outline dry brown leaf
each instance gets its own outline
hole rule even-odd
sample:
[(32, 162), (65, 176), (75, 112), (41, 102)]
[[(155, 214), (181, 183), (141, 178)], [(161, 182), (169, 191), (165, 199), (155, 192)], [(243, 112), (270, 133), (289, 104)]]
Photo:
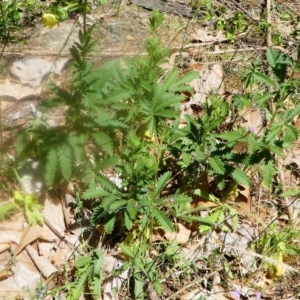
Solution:
[(74, 196), (70, 194), (65, 194), (64, 201), (63, 209), (65, 220), (66, 225), (67, 223), (67, 227), (74, 224), (76, 221), (75, 222), (75, 217), (73, 212), (76, 205), (76, 200)]
[(119, 299), (118, 294), (118, 292), (121, 288), (123, 282), (128, 278), (129, 273), (128, 269), (122, 273), (117, 277), (113, 276), (111, 279), (110, 277), (115, 269), (120, 267), (123, 263), (123, 262), (111, 255), (105, 255), (104, 258), (104, 266), (103, 270), (104, 270), (105, 279), (103, 285), (103, 295), (102, 299), (100, 296), (99, 300), (117, 300)]
[(1, 82), (0, 85), (0, 97), (2, 97), (8, 99), (19, 100), (23, 100), (27, 98), (34, 98), (40, 96), (40, 95), (42, 91), (42, 87), (34, 88), (20, 84), (11, 82), (8, 80), (4, 81), (6, 82)]
[[(250, 186), (242, 185), (244, 186), (239, 186), (237, 198), (236, 196), (235, 201), (238, 205), (237, 208), (237, 212), (242, 214), (251, 212), (252, 205), (251, 201), (250, 192)], [(248, 173), (247, 175), (249, 175)]]
[(199, 78), (195, 79), (190, 82), (190, 86), (194, 89), (195, 93), (189, 100), (182, 103), (180, 107), (180, 119), (181, 123), (185, 123), (185, 115), (187, 114), (193, 116), (194, 114), (192, 107), (193, 105), (201, 107), (206, 100), (209, 95), (213, 93), (216, 93), (220, 95), (224, 94), (225, 90), (223, 82), (223, 70), (221, 64), (215, 64), (210, 68), (204, 65), (198, 63), (194, 65), (197, 67), (191, 66), (191, 69), (199, 71)]
[(223, 70), (221, 64), (215, 64), (210, 68), (203, 66), (199, 71), (199, 78), (195, 79), (189, 84), (193, 87), (195, 91), (195, 95), (191, 99), (190, 104), (194, 104), (199, 105), (203, 104), (208, 96), (213, 92), (215, 92), (220, 95), (224, 93), (225, 89), (223, 83)]
[[(61, 240), (63, 241), (56, 241), (55, 245), (54, 246), (51, 250), (50, 257), (49, 255), (49, 260), (52, 264), (56, 266), (60, 266), (62, 265), (72, 257), (73, 257), (78, 254), (77, 248), (78, 250), (79, 244), (78, 237), (73, 237), (74, 241), (70, 238), (69, 237), (69, 241)], [(68, 242), (71, 240), (73, 242)]]
[(264, 125), (264, 120), (260, 112), (247, 108), (245, 108), (239, 112), (239, 115), (243, 118), (243, 122), (242, 120), (241, 124), (244, 128), (245, 127), (252, 132), (253, 132), (256, 134), (260, 133)]
[(4, 230), (2, 231), (1, 229), (0, 234), (0, 252), (4, 251), (7, 249), (11, 248), (11, 244), (12, 242), (16, 244), (18, 244), (21, 238), (22, 234), (22, 232), (20, 231)]
[(14, 254), (16, 254), (15, 255), (19, 253), (29, 244), (30, 244), (38, 239), (42, 239), (48, 241), (53, 241), (57, 240), (57, 236), (44, 224), (43, 226), (38, 225), (34, 226), (28, 226), (24, 228), (24, 231), (19, 244)]
[(56, 247), (57, 243), (54, 241), (52, 242), (40, 240), (37, 240), (37, 246), (39, 255), (41, 255), (47, 258), (48, 258), (52, 255), (51, 254)]
[(295, 117), (295, 122), (294, 123), (296, 124), (294, 124), (296, 128), (300, 129), (300, 115), (299, 115)]
[(195, 33), (191, 34), (191, 39), (195, 41), (208, 42), (225, 41), (226, 39), (226, 38), (222, 31), (220, 30), (213, 32), (209, 32), (202, 29), (198, 29)]
[(196, 300), (200, 298), (202, 296), (207, 296), (203, 294), (204, 293), (200, 291), (202, 290), (198, 288), (192, 291), (187, 292), (180, 297), (180, 300)]
[(10, 71), (12, 75), (18, 78), (23, 85), (27, 84), (33, 87), (38, 87), (41, 83), (43, 79), (48, 73), (53, 72), (60, 74), (62, 68), (67, 60), (65, 58), (61, 59), (57, 59), (54, 63), (48, 61), (42, 58), (36, 57), (27, 57), (29, 58), (24, 58), (20, 60), (15, 61), (11, 67), (10, 66)]
[[(11, 298), (15, 299), (16, 295), (20, 295), (22, 300), (23, 299), (29, 300), (29, 294), (30, 292), (34, 293), (37, 286), (41, 278), (41, 274), (25, 251), (23, 251), (13, 259), (15, 263), (12, 266), (12, 272), (11, 276), (4, 280), (0, 281), (0, 295), (5, 295), (8, 299)], [(3, 255), (6, 255), (7, 257), (11, 257), (10, 253), (2, 253), (1, 258), (2, 263), (3, 261)]]
[(65, 224), (64, 215), (62, 204), (60, 199), (56, 197), (52, 197), (51, 199), (47, 197), (45, 200), (44, 204), (43, 213), (44, 218), (50, 223), (51, 227), (50, 229), (56, 234), (56, 232), (60, 235), (59, 238), (63, 237), (65, 234), (66, 228)]
[[(296, 169), (300, 168), (300, 141), (297, 141), (293, 148), (292, 148), (288, 151), (285, 152), (285, 155), (283, 163), (284, 166), (288, 166), (289, 169), (296, 171)], [(296, 173), (295, 171), (294, 173)]]
[(50, 263), (48, 259), (43, 256), (40, 256), (38, 253), (32, 246), (28, 245), (25, 248), (28, 254), (34, 263), (36, 267), (37, 267), (44, 277), (44, 278), (48, 278), (50, 276), (54, 273), (58, 271), (56, 267)]
[(188, 229), (180, 223), (178, 223), (176, 227), (176, 232), (165, 232), (165, 235), (164, 235), (167, 240), (171, 242), (175, 242), (179, 244), (184, 244), (187, 242), (188, 242), (191, 232), (192, 231)]

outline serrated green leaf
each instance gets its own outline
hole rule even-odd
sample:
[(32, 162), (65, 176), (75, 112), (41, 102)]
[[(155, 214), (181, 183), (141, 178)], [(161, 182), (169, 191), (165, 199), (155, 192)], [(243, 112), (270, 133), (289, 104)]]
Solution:
[(111, 102), (120, 101), (118, 100), (123, 100), (123, 101), (127, 99), (131, 96), (132, 92), (130, 89), (120, 89), (109, 93), (109, 98), (108, 96), (107, 101)]
[(240, 184), (243, 185), (247, 185), (248, 187), (251, 183), (251, 181), (249, 177), (241, 170), (237, 168), (231, 173), (231, 174), (234, 180)]
[(73, 158), (72, 155), (71, 147), (67, 144), (63, 144), (58, 150), (58, 154), (60, 165), (60, 170), (62, 175), (64, 179), (68, 180), (71, 178), (72, 170), (72, 163), (73, 165), (72, 158)]
[(82, 196), (83, 199), (88, 200), (97, 198), (101, 198), (109, 195), (109, 193), (107, 191), (95, 189), (91, 189), (93, 190), (88, 190), (83, 193)]
[[(168, 108), (172, 105), (174, 105), (179, 104), (182, 100), (182, 96), (175, 95), (173, 94), (169, 94), (165, 95), (165, 99), (162, 99), (161, 95), (159, 93), (156, 97), (155, 95), (155, 99), (157, 103), (153, 103), (154, 107), (153, 107), (155, 112), (158, 112), (166, 108)], [(157, 96), (157, 100), (156, 98)], [(147, 106), (147, 103), (146, 104)]]
[(88, 135), (80, 134), (79, 135), (73, 136), (73, 135), (68, 137), (68, 141), (72, 147), (76, 161), (81, 163), (82, 162), (84, 158), (84, 154), (86, 153), (85, 148), (86, 145), (88, 140)]
[(270, 126), (266, 137), (266, 141), (270, 141), (272, 142), (281, 131), (282, 129), (282, 124), (278, 123), (276, 125), (276, 123)]
[(111, 215), (108, 215), (105, 219), (104, 229), (107, 234), (111, 234), (114, 228), (115, 223), (116, 219), (115, 215), (109, 214)]
[(98, 250), (96, 250), (94, 251), (93, 260), (93, 269), (91, 287), (95, 298), (99, 299), (101, 292), (102, 280), (102, 276), (104, 264), (104, 260), (102, 251)]
[(167, 231), (172, 232), (173, 231), (173, 227), (172, 223), (166, 215), (166, 214), (157, 208), (158, 207), (153, 206), (152, 209), (152, 215), (163, 229)]
[(221, 208), (214, 210), (209, 216), (208, 216), (204, 218), (203, 219), (203, 223), (208, 225), (209, 224), (214, 225), (221, 219), (219, 218), (223, 218), (224, 214), (224, 210)]
[(121, 208), (124, 208), (127, 203), (127, 200), (118, 200), (120, 201), (115, 201), (114, 204), (113, 202), (109, 208), (110, 213), (114, 213), (115, 212)]
[(88, 277), (90, 273), (90, 267), (88, 268), (78, 276), (77, 277), (72, 289), (71, 289), (67, 299), (70, 300), (78, 300), (81, 296), (84, 289), (84, 284), (85, 286)]
[(182, 194), (175, 194), (177, 195), (173, 195), (168, 198), (171, 199), (172, 199), (173, 204), (183, 204), (192, 202), (192, 198), (186, 195)]
[(225, 173), (225, 169), (224, 164), (221, 160), (220, 157), (216, 156), (212, 156), (214, 157), (209, 157), (208, 162), (209, 160), (210, 165), (215, 173), (219, 174), (223, 174), (222, 175)]
[(285, 123), (288, 123), (293, 121), (294, 117), (300, 114), (300, 104), (297, 105), (292, 109), (286, 111), (283, 118)]
[(45, 181), (48, 187), (50, 187), (53, 185), (56, 173), (58, 161), (57, 157), (57, 153), (55, 148), (51, 148), (47, 156), (47, 158), (45, 168)]
[(292, 189), (289, 189), (280, 194), (280, 197), (286, 197), (299, 195), (300, 191), (299, 189), (295, 189), (291, 188)]
[(181, 87), (181, 85), (189, 83), (193, 80), (199, 78), (199, 72), (193, 72), (195, 71), (191, 72), (190, 72), (184, 75), (175, 82), (174, 84), (170, 85), (169, 90), (175, 92), (179, 91), (179, 90)]
[(298, 129), (292, 125), (285, 125), (285, 128), (284, 126), (285, 131), (284, 142), (289, 143), (291, 143), (297, 140), (298, 136)]
[(275, 96), (271, 93), (265, 93), (261, 95), (259, 96), (261, 97), (257, 97), (255, 98), (255, 102), (257, 103), (259, 107), (265, 107), (265, 106), (268, 102), (270, 100)]
[(135, 219), (138, 212), (137, 205), (136, 207), (136, 202), (133, 200), (132, 199), (128, 200), (128, 201), (126, 209), (132, 221), (133, 220)]
[(112, 155), (113, 153), (113, 145), (112, 140), (106, 133), (102, 132), (96, 132), (98, 133), (93, 133), (92, 136), (98, 146), (102, 148), (107, 154)]
[(168, 73), (167, 74), (164, 78), (164, 85), (168, 88), (173, 84), (175, 83), (173, 82), (176, 82), (178, 74), (177, 70), (175, 69), (172, 70)]
[(74, 46), (76, 45), (72, 46), (69, 50), (72, 56), (72, 57), (76, 62), (80, 67), (82, 60), (81, 62), (81, 57), (78, 51), (77, 47)]
[(85, 267), (89, 264), (90, 264), (92, 260), (91, 256), (83, 256), (78, 258), (77, 258), (75, 262), (75, 267), (78, 269), (84, 267)]
[(176, 111), (169, 109), (163, 109), (165, 110), (161, 110), (157, 112), (156, 111), (154, 115), (160, 117), (170, 118), (174, 118), (178, 116), (178, 113)]
[(119, 247), (120, 249), (123, 253), (131, 258), (134, 258), (135, 255), (131, 249), (131, 248), (126, 245), (127, 244), (122, 243), (118, 245), (120, 246)]
[(103, 198), (102, 199), (101, 208), (102, 206), (105, 211), (109, 211), (108, 210), (111, 204), (115, 201), (119, 199), (119, 196), (114, 194), (112, 194)]
[(269, 63), (269, 65), (273, 68), (275, 68), (277, 64), (277, 59), (279, 58), (280, 54), (281, 53), (277, 50), (270, 47), (267, 50), (267, 59)]
[(232, 223), (233, 231), (237, 231), (238, 227), (238, 215), (235, 209), (234, 209), (230, 207), (229, 207)]
[(254, 79), (255, 78), (257, 82), (261, 82), (273, 87), (276, 89), (278, 88), (277, 84), (273, 81), (269, 77), (264, 74), (259, 72), (255, 72), (253, 75)]
[(162, 191), (165, 187), (167, 183), (170, 179), (172, 174), (171, 172), (167, 172), (162, 175), (161, 175), (157, 181), (155, 188), (153, 192), (153, 199), (157, 198)]
[(267, 187), (270, 187), (272, 183), (275, 171), (274, 169), (274, 165), (272, 160), (269, 160), (265, 165), (264, 163), (263, 170), (263, 181)]
[(135, 274), (134, 279), (134, 292), (135, 300), (140, 300), (144, 299), (144, 284), (145, 282)]
[(238, 130), (234, 131), (228, 131), (221, 134), (214, 134), (212, 135), (221, 139), (225, 140), (229, 142), (236, 142), (241, 139), (244, 138), (245, 133), (241, 131), (237, 131)]
[(130, 231), (132, 229), (133, 225), (133, 221), (127, 210), (125, 210), (123, 211), (124, 217), (124, 224), (127, 230)]

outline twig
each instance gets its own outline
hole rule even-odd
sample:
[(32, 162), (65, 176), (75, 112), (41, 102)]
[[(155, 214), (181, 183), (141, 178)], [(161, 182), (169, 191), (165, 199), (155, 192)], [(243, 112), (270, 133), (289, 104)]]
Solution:
[(231, 249), (237, 250), (245, 254), (251, 255), (251, 256), (260, 258), (261, 259), (273, 264), (281, 266), (287, 270), (298, 273), (300, 273), (300, 270), (297, 269), (285, 263), (279, 261), (270, 257), (268, 257), (264, 255), (259, 254), (251, 250), (241, 249), (240, 247), (236, 246), (226, 245), (226, 247), (233, 248)]
[[(249, 48), (241, 49), (223, 50), (211, 52), (206, 52), (200, 53), (203, 55), (215, 55), (222, 54), (233, 53), (240, 52), (255, 51), (266, 50), (269, 48), (267, 47), (259, 47), (255, 48)], [(283, 48), (279, 46), (275, 46), (272, 48), (280, 50), (284, 52), (286, 52), (287, 51)]]
[[(57, 52), (47, 51), (43, 51), (41, 48), (40, 50), (20, 51), (10, 51), (8, 50), (4, 51), (3, 55), (4, 57), (9, 55), (20, 56), (34, 56), (38, 55), (39, 57), (56, 56), (70, 56), (70, 52), (68, 51), (64, 51), (59, 53)], [(100, 57), (98, 58), (113, 57), (127, 56), (131, 56), (133, 57), (139, 55), (144, 55), (148, 54), (145, 52), (139, 53), (135, 52), (131, 52), (117, 51), (114, 50), (110, 51), (101, 51), (101, 48), (97, 54), (89, 54), (87, 57), (95, 58)]]
[(271, 17), (271, 0), (266, 0), (266, 8), (267, 12), (266, 21), (269, 26), (268, 25), (267, 32), (267, 46), (270, 47), (272, 46), (272, 37), (271, 32), (272, 34)]
[(201, 278), (187, 285), (176, 292), (170, 296), (165, 299), (165, 300), (169, 300), (175, 297), (183, 292), (189, 288), (196, 284), (198, 284), (207, 279), (212, 277), (224, 268), (219, 268), (219, 269), (210, 274), (204, 278)]
[(252, 20), (257, 23), (259, 23), (260, 20), (256, 19), (245, 9), (238, 3), (234, 0), (231, 0), (232, 3), (242, 11)]

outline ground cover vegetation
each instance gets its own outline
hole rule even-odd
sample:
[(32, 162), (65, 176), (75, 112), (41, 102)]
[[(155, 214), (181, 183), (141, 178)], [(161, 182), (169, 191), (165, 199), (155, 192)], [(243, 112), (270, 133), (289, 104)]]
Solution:
[[(197, 109), (197, 115), (184, 115), (184, 127), (180, 115), (181, 104), (196, 93), (189, 83), (199, 77), (199, 72), (182, 70), (179, 64), (170, 70), (163, 69), (162, 65), (170, 55), (170, 49), (163, 44), (159, 33), (165, 16), (155, 9), (147, 21), (149, 37), (144, 44), (145, 56), (111, 61), (96, 69), (91, 57), (98, 42), (94, 36), (96, 25), (87, 26), (85, 20), (78, 39), (70, 49), (72, 75), (66, 88), (56, 84), (48, 84), (50, 94), (37, 106), (41, 113), (17, 133), (15, 144), (15, 166), (2, 152), (0, 176), (14, 184), (13, 202), (1, 206), (1, 219), (10, 218), (15, 211), (23, 210), (30, 226), (46, 222), (41, 213), (41, 198), (47, 193), (52, 193), (64, 184), (71, 182), (75, 185), (76, 203), (74, 208), (76, 221), (81, 225), (83, 207), (89, 210), (89, 224), (83, 228), (90, 237), (96, 232), (101, 233), (94, 245), (82, 238), (79, 253), (71, 266), (66, 264), (62, 273), (69, 273), (70, 280), (64, 280), (60, 286), (48, 291), (42, 282), (31, 298), (36, 299), (61, 295), (62, 299), (101, 299), (106, 251), (116, 251), (122, 262), (108, 275), (113, 278), (127, 274), (122, 287), (111, 291), (127, 299), (169, 299), (170, 294), (179, 292), (182, 285), (198, 279), (202, 290), (213, 291), (215, 283), (210, 277), (215, 272), (222, 273), (222, 281), (218, 283), (225, 291), (233, 290), (228, 299), (255, 299), (230, 283), (236, 280), (245, 281), (254, 275), (248, 269), (245, 275), (235, 264), (233, 256), (227, 253), (224, 244), (216, 245), (208, 256), (186, 259), (182, 250), (186, 244), (195, 244), (202, 238), (204, 248), (213, 232), (220, 234), (236, 233), (241, 226), (242, 217), (236, 200), (242, 190), (259, 183), (270, 197), (278, 199), (298, 198), (299, 192), (296, 186), (287, 188), (279, 179), (281, 172), (280, 160), (298, 142), (298, 128), (294, 122), (300, 114), (298, 73), (300, 64), (300, 50), (296, 56), (269, 46), (265, 51), (264, 60), (257, 58), (244, 69), (241, 78), (242, 92), (234, 93), (229, 102), (214, 90)], [(244, 250), (271, 280), (278, 281), (289, 266), (299, 254), (299, 229), (293, 220), (285, 221), (284, 225), (277, 221), (283, 213), (279, 213), (275, 218), (267, 222), (259, 221), (259, 231), (248, 244), (250, 250)], [(0, 29), (3, 46), (13, 39), (16, 29), (24, 25), (24, 14), (34, 16), (44, 10), (43, 23), (51, 27), (67, 19), (70, 12), (83, 13), (84, 21), (90, 8), (88, 1), (52, 2), (49, 7), (35, 5), (33, 1), (6, 1), (1, 4)], [(240, 35), (253, 25), (242, 12), (236, 12), (227, 19), (225, 7), (218, 11), (212, 0), (190, 2), (195, 13), (204, 12), (205, 22), (212, 22), (213, 30), (221, 30), (230, 44)], [(43, 181), (43, 191), (37, 195), (25, 194), (17, 169), (30, 160), (38, 163)], [(241, 125), (241, 111), (250, 108), (260, 112), (265, 118), (265, 124), (259, 129)], [(45, 116), (56, 108), (64, 111), (64, 122), (58, 126), (51, 126)], [(254, 25), (258, 35), (266, 34), (270, 25), (262, 22)], [(189, 232), (188, 239), (183, 243), (177, 240), (184, 226)], [(218, 299), (199, 291), (196, 299)], [(264, 289), (254, 286), (256, 299), (261, 299)], [(283, 9), (279, 17), (290, 20), (293, 16)], [(280, 45), (284, 42), (275, 33), (273, 43)], [(290, 267), (290, 272), (298, 274), (296, 268)], [(3, 191), (8, 193), (7, 186), (3, 184)], [(170, 293), (165, 295), (166, 286)], [(173, 232), (172, 238), (165, 238)], [(293, 35), (297, 35), (297, 25)]]

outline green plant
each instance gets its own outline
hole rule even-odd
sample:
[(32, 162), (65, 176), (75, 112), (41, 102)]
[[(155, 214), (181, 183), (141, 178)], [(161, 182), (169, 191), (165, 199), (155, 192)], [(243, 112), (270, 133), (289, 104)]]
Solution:
[(70, 12), (84, 12), (84, 11), (88, 12), (90, 9), (91, 2), (95, 2), (102, 5), (106, 3), (106, 1), (104, 0), (97, 0), (88, 2), (83, 0), (76, 0), (71, 1), (52, 1), (51, 4), (48, 9), (48, 12), (54, 14), (58, 20), (59, 21), (63, 21), (67, 19)]
[(240, 33), (245, 32), (248, 28), (248, 23), (245, 18), (244, 14), (239, 12), (235, 12), (233, 16), (229, 18), (225, 19), (224, 17), (219, 17), (215, 25), (216, 28), (223, 30), (226, 35), (227, 39), (232, 40), (233, 40), (236, 35)]
[[(13, 31), (14, 31), (20, 28), (20, 24), (18, 22), (21, 16), (19, 11), (18, 10), (18, 1), (14, 0), (12, 1), (5, 1), (0, 3), (0, 38), (2, 43), (6, 46), (9, 41), (11, 40)], [(0, 56), (1, 57), (4, 50), (4, 47)]]
[(255, 249), (265, 257), (271, 259), (272, 261), (269, 260), (263, 261), (263, 265), (268, 271), (272, 277), (277, 276), (282, 276), (284, 272), (284, 268), (282, 264), (286, 260), (299, 255), (299, 250), (298, 245), (294, 243), (299, 237), (300, 231), (294, 228), (290, 225), (284, 226), (284, 228), (280, 228), (273, 223), (265, 229), (257, 240), (254, 245)]
[[(159, 65), (167, 55), (168, 50), (160, 46), (160, 40), (157, 34), (157, 29), (162, 21), (162, 15), (155, 10), (149, 20), (149, 27), (152, 37), (144, 44), (149, 56), (142, 58), (124, 60), (125, 65), (121, 65), (117, 62), (112, 62), (95, 71), (87, 56), (96, 42), (92, 40), (93, 27), (79, 34), (80, 43), (76, 43), (70, 50), (73, 60), (74, 72), (70, 88), (66, 90), (56, 86), (50, 86), (56, 97), (43, 101), (39, 109), (44, 111), (58, 107), (65, 107), (65, 123), (58, 127), (50, 127), (45, 119), (39, 117), (30, 125), (19, 133), (17, 143), (20, 163), (26, 162), (28, 157), (39, 161), (44, 170), (46, 184), (51, 187), (58, 183), (76, 178), (81, 189), (86, 191), (81, 195), (85, 199), (93, 200), (92, 225), (102, 223), (106, 233), (112, 233), (117, 221), (120, 236), (127, 241), (120, 246), (124, 253), (128, 241), (132, 244), (129, 257), (139, 257), (139, 263), (132, 259), (124, 266), (131, 269), (134, 277), (136, 299), (142, 299), (141, 289), (145, 279), (149, 280), (158, 291), (160, 286), (150, 258), (145, 258), (152, 234), (157, 227), (167, 231), (173, 231), (172, 218), (168, 216), (168, 206), (191, 202), (191, 199), (183, 194), (172, 195), (172, 204), (169, 196), (161, 196), (172, 176), (171, 172), (161, 170), (167, 145), (164, 140), (164, 134), (168, 127), (167, 120), (173, 119), (178, 115), (179, 103), (185, 98), (181, 92), (191, 90), (186, 84), (198, 76), (196, 72), (187, 74), (179, 78), (177, 70), (164, 75)], [(106, 176), (109, 168), (120, 175), (122, 186), (118, 186)], [(82, 289), (88, 277), (85, 268), (78, 271)], [(154, 136), (159, 142), (158, 146), (146, 136)], [(80, 288), (76, 289), (78, 296)]]
[[(102, 225), (104, 234), (113, 234), (119, 237), (119, 247), (126, 261), (115, 273), (129, 269), (134, 288), (134, 299), (142, 299), (146, 296), (145, 283), (149, 283), (159, 295), (162, 291), (159, 267), (164, 261), (177, 265), (180, 259), (176, 254), (177, 249), (175, 244), (166, 245), (164, 252), (155, 257), (151, 254), (154, 233), (172, 231), (178, 222), (202, 222), (198, 229), (201, 234), (216, 228), (223, 231), (236, 230), (238, 223), (236, 211), (231, 205), (237, 195), (239, 186), (252, 184), (247, 172), (254, 169), (261, 171), (263, 181), (266, 186), (271, 187), (276, 170), (275, 157), (297, 140), (298, 132), (292, 124), (293, 118), (300, 113), (300, 105), (281, 111), (294, 91), (298, 89), (297, 84), (287, 77), (288, 71), (299, 64), (299, 59), (295, 61), (278, 51), (270, 49), (266, 52), (271, 73), (266, 75), (262, 64), (258, 61), (252, 64), (244, 76), (245, 94), (233, 97), (232, 106), (217, 95), (210, 95), (201, 108), (201, 117), (185, 116), (187, 126), (181, 128), (178, 115), (180, 104), (192, 90), (187, 84), (200, 75), (196, 71), (179, 76), (177, 69), (166, 73), (159, 67), (170, 51), (162, 46), (157, 31), (162, 21), (162, 15), (154, 10), (148, 24), (151, 36), (145, 43), (147, 56), (134, 59), (124, 59), (121, 63), (113, 61), (96, 70), (88, 56), (97, 42), (92, 39), (93, 27), (79, 32), (79, 41), (70, 50), (73, 61), (73, 76), (69, 87), (65, 89), (55, 85), (50, 87), (55, 96), (42, 102), (39, 109), (45, 111), (60, 108), (64, 109), (65, 122), (59, 126), (52, 128), (44, 117), (37, 118), (27, 127), (20, 131), (17, 141), (18, 160), (22, 164), (29, 158), (39, 161), (44, 173), (45, 182), (50, 189), (63, 181), (76, 180), (83, 205), (88, 204), (92, 210), (91, 225)], [(77, 262), (77, 280), (70, 286), (70, 299), (77, 299), (85, 289), (90, 289), (95, 297), (100, 296), (102, 253), (95, 249), (86, 257), (81, 257)], [(238, 111), (246, 107), (255, 108), (264, 112), (268, 123), (258, 136), (252, 128), (240, 128)], [(192, 208), (191, 203), (195, 195), (214, 202), (218, 205), (209, 211), (206, 218), (199, 217), (196, 213), (201, 208)], [(224, 21), (224, 27), (232, 36), (246, 29), (243, 15), (236, 13), (232, 19)], [(244, 152), (237, 151), (236, 147), (241, 143), (246, 145)], [(111, 179), (116, 175), (121, 179), (118, 184)], [(225, 223), (225, 219), (231, 219), (232, 228)], [(268, 107), (272, 100), (274, 109)], [(86, 5), (82, 9), (86, 14)]]
[[(114, 162), (112, 137), (115, 133), (115, 130), (126, 126), (115, 119), (113, 115), (109, 113), (108, 106), (113, 102), (124, 96), (124, 91), (116, 89), (106, 78), (112, 77), (111, 67), (116, 63), (108, 65), (97, 71), (92, 71), (93, 64), (86, 59), (87, 54), (91, 51), (96, 42), (91, 40), (92, 27), (84, 33), (80, 32), (80, 44), (76, 43), (70, 50), (74, 60), (74, 76), (69, 90), (64, 90), (54, 85), (50, 87), (57, 96), (53, 99), (45, 100), (40, 107), (44, 110), (66, 106), (65, 125), (51, 128), (44, 119), (37, 119), (29, 126), (20, 132), (17, 141), (17, 147), (21, 164), (29, 156), (40, 161), (44, 168), (45, 180), (49, 187), (63, 179), (68, 181), (76, 174), (81, 173), (83, 182), (90, 186), (95, 186), (97, 180), (105, 185), (105, 176), (101, 174), (101, 170)], [(87, 152), (88, 148), (94, 150)], [(95, 165), (95, 161), (100, 163)]]
[(101, 295), (102, 276), (103, 272), (104, 260), (102, 251), (95, 249), (88, 255), (77, 258), (75, 265), (76, 270), (75, 281), (68, 286), (67, 297), (68, 300), (76, 300), (80, 298), (84, 294), (92, 295), (93, 299), (99, 299)]

